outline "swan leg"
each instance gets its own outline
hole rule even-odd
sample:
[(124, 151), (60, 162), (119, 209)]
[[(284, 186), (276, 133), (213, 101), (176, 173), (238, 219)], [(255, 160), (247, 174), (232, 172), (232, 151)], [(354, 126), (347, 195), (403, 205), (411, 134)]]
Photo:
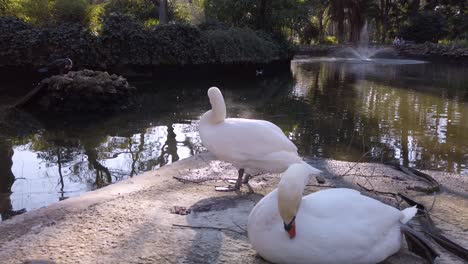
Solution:
[(245, 178), (244, 176), (242, 183), (244, 184), (248, 184), (249, 180), (251, 179), (251, 175), (249, 174), (245, 174)]
[(216, 191), (226, 192), (231, 191), (239, 191), (242, 184), (242, 180), (244, 173), (244, 169), (239, 169), (238, 173), (238, 178), (236, 182), (234, 187), (232, 187), (232, 185), (225, 187), (216, 187)]
[(236, 190), (240, 190), (241, 184), (242, 186), (242, 182), (244, 171), (244, 170), (242, 167), (240, 170), (239, 168), (238, 174), (238, 178), (234, 188)]

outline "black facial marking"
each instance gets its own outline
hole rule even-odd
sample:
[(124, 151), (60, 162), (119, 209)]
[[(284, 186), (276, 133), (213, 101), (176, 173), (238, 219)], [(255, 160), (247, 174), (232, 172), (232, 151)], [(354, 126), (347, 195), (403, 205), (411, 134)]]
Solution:
[(284, 223), (284, 229), (288, 232), (290, 231), (294, 222), (296, 217), (294, 216), (289, 224)]

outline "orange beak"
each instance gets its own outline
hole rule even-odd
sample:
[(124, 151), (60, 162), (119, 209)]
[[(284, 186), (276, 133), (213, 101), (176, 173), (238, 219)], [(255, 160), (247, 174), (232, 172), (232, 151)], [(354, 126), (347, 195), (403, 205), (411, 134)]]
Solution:
[(296, 231), (295, 222), (293, 222), (289, 231), (288, 232), (290, 239), (291, 239), (295, 238), (296, 234)]

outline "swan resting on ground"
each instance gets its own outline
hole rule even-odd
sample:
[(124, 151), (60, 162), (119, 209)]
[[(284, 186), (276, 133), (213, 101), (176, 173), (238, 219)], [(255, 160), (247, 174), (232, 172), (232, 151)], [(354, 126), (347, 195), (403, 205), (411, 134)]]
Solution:
[(309, 180), (309, 170), (301, 164), (293, 164), (284, 172), (277, 189), (265, 196), (252, 210), (248, 219), (248, 237), (254, 249), (265, 259), (274, 263), (307, 263), (334, 264), (343, 263), (364, 264), (377, 263), (396, 253), (401, 248), (402, 232), (409, 231), (412, 236), (416, 232), (405, 224), (415, 216), (417, 210), (414, 206), (401, 211), (372, 198), (362, 195), (356, 190), (342, 188), (322, 190), (302, 197), (303, 191)]
[[(287, 169), (291, 164), (297, 163), (301, 163), (305, 165), (311, 173), (319, 173), (320, 171), (305, 163), (298, 154), (296, 146), (286, 137), (281, 129), (269, 121), (239, 118), (226, 118), (226, 108), (223, 96), (220, 90), (215, 87), (211, 87), (208, 91), (208, 95), (212, 108), (202, 116), (199, 125), (199, 131), (202, 142), (205, 147), (219, 159), (233, 164), (239, 171), (238, 178), (234, 188), (222, 189), (220, 190), (239, 190), (242, 183), (242, 178), (245, 170), (246, 174), (267, 173), (281, 173)], [(248, 182), (248, 175), (244, 181), (244, 184)]]

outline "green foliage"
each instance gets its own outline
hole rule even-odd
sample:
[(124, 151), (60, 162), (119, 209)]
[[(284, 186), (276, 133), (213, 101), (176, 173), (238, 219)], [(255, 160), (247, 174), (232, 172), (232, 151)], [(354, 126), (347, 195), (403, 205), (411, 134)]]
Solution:
[(198, 64), (207, 63), (207, 60), (214, 55), (209, 54), (206, 40), (202, 36), (199, 30), (193, 26), (185, 24), (169, 24), (167, 25), (160, 25), (152, 29), (151, 33), (151, 42), (152, 52), (151, 54), (154, 60), (158, 62), (158, 64)]
[(318, 28), (317, 28), (315, 24), (311, 23), (309, 23), (304, 27), (300, 33), (301, 44), (311, 44), (312, 40), (314, 39), (318, 39), (320, 33)]
[(279, 55), (279, 48), (277, 44), (273, 42), (271, 38), (267, 39), (257, 34), (252, 30), (245, 28), (232, 28), (228, 30), (212, 30), (204, 31), (203, 36), (207, 41), (210, 48), (210, 53), (213, 53), (212, 62), (215, 63), (223, 63), (246, 62), (252, 61), (263, 62), (267, 62)]
[(409, 23), (402, 28), (401, 33), (402, 37), (407, 40), (412, 40), (420, 43), (428, 41), (432, 42), (436, 42), (447, 35), (447, 29), (446, 20), (441, 16), (436, 13), (432, 12), (422, 12), (416, 16), (411, 19)]
[(25, 0), (22, 4), (22, 15), (26, 21), (32, 24), (37, 25), (42, 25), (51, 24), (53, 21), (52, 11), (52, 7), (51, 3), (47, 0)]
[(22, 8), (22, 4), (21, 0), (0, 0), (0, 16), (15, 16), (19, 18), (22, 14), (21, 15)]
[(305, 1), (299, 0), (273, 0), (269, 1), (261, 0), (239, 0), (235, 1), (227, 0), (205, 0), (204, 4), (207, 21), (219, 21), (234, 26), (243, 27), (247, 27), (269, 31), (280, 31), (284, 28), (291, 29), (298, 33), (308, 21), (308, 11), (305, 5)]
[(31, 29), (31, 26), (25, 22), (17, 18), (13, 17), (0, 17), (0, 32), (5, 35), (12, 34), (19, 31)]
[(336, 37), (334, 36), (326, 36), (323, 40), (323, 44), (330, 45), (334, 45), (338, 44), (338, 41)]
[(456, 40), (443, 39), (438, 41), (438, 44), (448, 45), (457, 47), (461, 47), (468, 48), (468, 39), (454, 39)]
[(55, 0), (53, 7), (53, 13), (55, 21), (59, 23), (83, 23), (86, 21), (88, 8), (89, 8), (89, 4), (88, 0)]
[(104, 8), (104, 4), (93, 4), (95, 5), (90, 5), (87, 10), (87, 18), (86, 18), (89, 24), (89, 29), (95, 34), (97, 34), (101, 32), (103, 25), (103, 18), (105, 9)]
[(144, 23), (143, 23), (146, 28), (147, 28), (153, 27), (159, 24), (159, 20), (152, 18), (147, 19)]
[(156, 1), (150, 0), (109, 0), (105, 7), (106, 16), (108, 16), (112, 13), (119, 13), (127, 15), (131, 15), (139, 21), (144, 22), (151, 18), (158, 18), (158, 7), (153, 3)]

